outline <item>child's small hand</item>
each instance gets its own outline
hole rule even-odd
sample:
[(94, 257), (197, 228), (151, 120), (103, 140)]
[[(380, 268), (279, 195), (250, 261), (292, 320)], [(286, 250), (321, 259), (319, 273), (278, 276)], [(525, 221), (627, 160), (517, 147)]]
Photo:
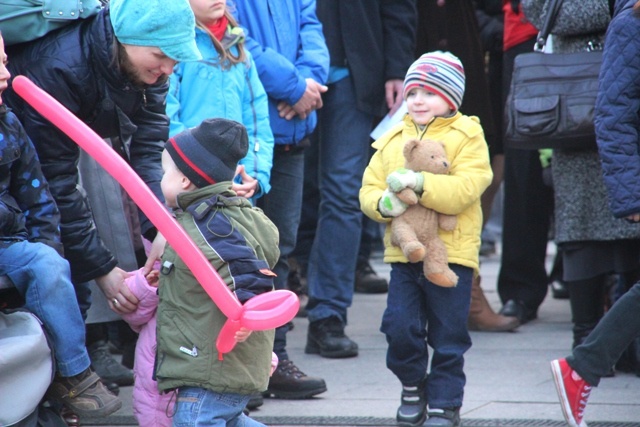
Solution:
[(243, 342), (247, 340), (250, 335), (251, 335), (252, 331), (244, 327), (241, 327), (235, 334), (234, 338), (236, 342)]
[(385, 217), (396, 217), (400, 215), (405, 212), (408, 207), (408, 205), (400, 200), (394, 192), (387, 188), (384, 191), (380, 200), (378, 204), (378, 209), (381, 214)]
[(422, 173), (413, 171), (405, 168), (401, 168), (391, 173), (387, 178), (386, 181), (392, 191), (399, 192), (406, 188), (410, 188), (421, 193), (423, 186), (424, 178)]
[(151, 270), (145, 277), (150, 286), (154, 287), (158, 287), (159, 282), (159, 278), (160, 272), (157, 270)]

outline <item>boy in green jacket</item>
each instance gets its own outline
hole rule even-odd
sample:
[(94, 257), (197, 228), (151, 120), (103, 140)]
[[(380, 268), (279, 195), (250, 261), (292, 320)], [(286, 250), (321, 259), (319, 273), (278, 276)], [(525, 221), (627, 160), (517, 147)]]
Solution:
[[(246, 155), (248, 144), (246, 129), (239, 123), (225, 119), (206, 119), (198, 126), (184, 131), (169, 139), (162, 155), (163, 176), (161, 186), (168, 207), (174, 209), (177, 221), (185, 229), (242, 304), (255, 295), (273, 290), (273, 267), (279, 256), (277, 229), (261, 210), (230, 190), (238, 161)], [(227, 318), (215, 304), (174, 249), (168, 245), (162, 258), (157, 319), (157, 348), (156, 375), (160, 392), (177, 392), (174, 425), (212, 425), (222, 420), (226, 423), (240, 422), (244, 425), (263, 425), (245, 416), (243, 411), (251, 395), (266, 390), (270, 373), (274, 331), (244, 331), (243, 341), (221, 359), (216, 348), (216, 340)]]

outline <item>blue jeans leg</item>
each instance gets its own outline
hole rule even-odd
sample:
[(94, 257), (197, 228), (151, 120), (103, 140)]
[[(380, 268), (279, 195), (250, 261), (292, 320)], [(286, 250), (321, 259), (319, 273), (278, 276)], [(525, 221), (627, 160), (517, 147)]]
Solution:
[(181, 387), (178, 393), (173, 422), (173, 427), (210, 427), (214, 426), (225, 427), (259, 427), (264, 425), (245, 415), (243, 411), (251, 396), (231, 393), (221, 393), (197, 387)]
[(611, 308), (599, 322), (596, 327), (587, 337), (583, 343), (575, 348), (571, 356), (567, 357), (568, 364), (577, 371), (579, 375), (591, 385), (598, 386), (601, 378), (607, 375), (613, 366), (631, 342), (640, 335), (640, 318), (638, 314), (640, 307), (640, 283), (636, 283), (633, 287), (624, 294)]
[[(387, 306), (383, 315), (381, 330), (385, 335), (388, 343), (387, 366), (398, 378), (403, 385), (414, 385), (427, 376), (427, 397), (430, 406), (434, 408), (458, 407), (462, 405), (464, 387), (466, 379), (463, 369), (464, 365), (464, 354), (471, 346), (471, 340), (467, 328), (467, 323), (470, 301), (472, 269), (452, 264), (451, 268), (459, 277), (458, 286), (453, 288), (444, 288), (433, 284), (424, 277), (421, 263), (410, 264), (394, 263), (391, 270), (390, 285), (387, 300)], [(427, 375), (429, 364), (429, 346), (433, 349), (430, 371)]]
[[(289, 270), (288, 258), (295, 247), (301, 209), (304, 166), (304, 152), (302, 148), (296, 148), (290, 151), (283, 151), (277, 147), (274, 151), (273, 164), (271, 175), (271, 191), (257, 201), (257, 206), (263, 209), (264, 213), (275, 225), (279, 231), (279, 242), (280, 256), (273, 270), (277, 276), (275, 280), (275, 289), (286, 289)], [(286, 335), (289, 327), (285, 325), (276, 329), (274, 344), (274, 351), (281, 360), (289, 359), (286, 350)]]
[(309, 287), (308, 317), (311, 322), (333, 316), (339, 317), (343, 322), (347, 323), (347, 310), (352, 304), (356, 262), (361, 237), (362, 215), (359, 202), (359, 194), (363, 173), (369, 158), (370, 134), (373, 116), (357, 109), (355, 92), (350, 78), (345, 78), (331, 85), (329, 90), (323, 95), (323, 108), (318, 111), (318, 178), (320, 197), (317, 228), (310, 255), (307, 278)]
[(25, 307), (32, 312), (42, 321), (52, 340), (58, 372), (62, 377), (69, 377), (80, 373), (89, 367), (90, 360), (85, 347), (85, 326), (81, 316), (73, 286), (70, 280), (69, 263), (50, 247), (41, 243), (23, 241), (14, 243), (7, 248), (0, 248), (0, 275), (7, 275), (11, 280), (25, 300)]

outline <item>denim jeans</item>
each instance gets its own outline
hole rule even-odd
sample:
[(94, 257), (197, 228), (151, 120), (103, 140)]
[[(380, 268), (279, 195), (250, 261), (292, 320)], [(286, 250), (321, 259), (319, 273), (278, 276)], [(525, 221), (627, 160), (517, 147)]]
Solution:
[(243, 411), (251, 396), (232, 393), (221, 393), (197, 387), (181, 387), (178, 392), (173, 423), (173, 427), (194, 427), (217, 426), (240, 427), (265, 426), (245, 415)]
[[(279, 242), (280, 256), (273, 270), (277, 276), (274, 281), (276, 289), (286, 289), (289, 270), (288, 258), (291, 254), (295, 246), (301, 211), (304, 167), (304, 152), (302, 146), (286, 151), (277, 146), (274, 150), (273, 163), (270, 180), (271, 184), (271, 190), (257, 201), (257, 206), (261, 208), (265, 214), (275, 225), (279, 232)], [(274, 351), (280, 360), (287, 360), (288, 356), (286, 352), (286, 334), (290, 328), (287, 324), (276, 329), (274, 344)]]
[(311, 323), (334, 315), (347, 323), (347, 310), (352, 304), (355, 275), (355, 269), (361, 236), (362, 216), (359, 200), (359, 191), (362, 184), (362, 177), (369, 160), (370, 138), (373, 116), (357, 110), (355, 91), (350, 78), (344, 78), (330, 85), (328, 91), (323, 96), (323, 108), (318, 111), (317, 145), (310, 147), (308, 155), (316, 157), (309, 160), (317, 162), (317, 175), (310, 177), (318, 182), (319, 197), (316, 227), (309, 257), (307, 276), (309, 291), (308, 316)]
[[(473, 270), (469, 268), (450, 263), (450, 267), (459, 277), (458, 286), (451, 288), (446, 288), (435, 285), (427, 280), (424, 276), (421, 263), (392, 263), (386, 310), (383, 315), (381, 330), (386, 336), (388, 345), (387, 358), (387, 367), (396, 375), (403, 385), (417, 385), (423, 378), (427, 377), (427, 401), (432, 408), (449, 408), (461, 406), (466, 378), (463, 370), (464, 362), (464, 354), (471, 346), (471, 340), (467, 328)], [(428, 346), (433, 349), (430, 371), (427, 376), (429, 360)]]
[(73, 285), (70, 280), (70, 270), (68, 262), (53, 249), (45, 244), (22, 241), (11, 244), (8, 248), (0, 248), (0, 275), (7, 275), (25, 300), (25, 307), (37, 316), (43, 323), (52, 340), (58, 372), (62, 377), (69, 377), (80, 373), (89, 367), (90, 361), (85, 345), (85, 326), (78, 305)]
[(617, 301), (613, 305), (600, 321), (595, 328), (587, 337), (582, 344), (576, 347), (567, 359), (568, 364), (590, 385), (598, 386), (601, 378), (607, 375), (624, 351), (635, 338), (640, 336), (640, 283), (637, 283)]

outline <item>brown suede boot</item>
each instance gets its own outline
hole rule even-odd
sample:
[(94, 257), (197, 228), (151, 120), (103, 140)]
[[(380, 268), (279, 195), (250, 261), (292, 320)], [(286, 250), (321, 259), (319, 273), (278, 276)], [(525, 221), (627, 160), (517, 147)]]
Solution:
[(511, 331), (517, 328), (521, 324), (516, 317), (508, 317), (495, 313), (489, 304), (480, 285), (480, 276), (473, 278), (471, 297), (471, 302), (468, 320), (468, 329), (472, 331), (497, 332), (502, 332)]
[(122, 405), (122, 401), (105, 387), (98, 376), (89, 368), (81, 373), (72, 377), (61, 377), (57, 375), (47, 392), (47, 397), (52, 400), (62, 403), (69, 411), (81, 417), (105, 417), (115, 412), (120, 409)]

